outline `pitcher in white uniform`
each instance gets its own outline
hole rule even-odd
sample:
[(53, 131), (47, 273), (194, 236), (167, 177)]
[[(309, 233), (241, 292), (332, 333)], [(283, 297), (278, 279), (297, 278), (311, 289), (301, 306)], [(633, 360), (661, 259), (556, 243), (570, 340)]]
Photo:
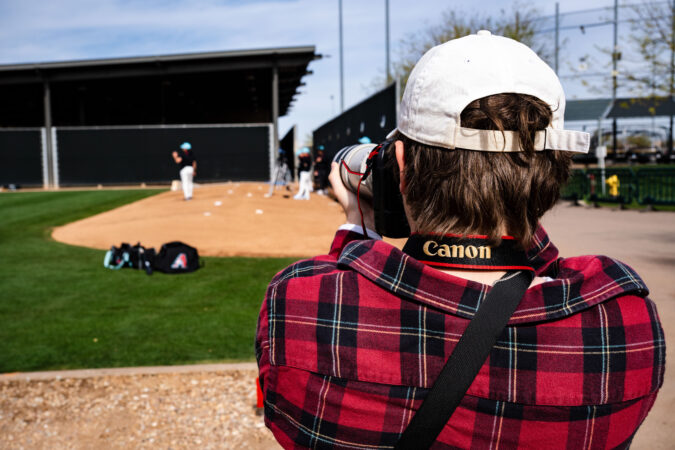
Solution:
[(193, 178), (196, 173), (197, 163), (193, 153), (191, 144), (189, 142), (185, 142), (180, 145), (181, 152), (175, 151), (172, 154), (174, 161), (180, 166), (179, 175), (180, 173), (181, 183), (185, 200), (191, 200), (193, 191)]

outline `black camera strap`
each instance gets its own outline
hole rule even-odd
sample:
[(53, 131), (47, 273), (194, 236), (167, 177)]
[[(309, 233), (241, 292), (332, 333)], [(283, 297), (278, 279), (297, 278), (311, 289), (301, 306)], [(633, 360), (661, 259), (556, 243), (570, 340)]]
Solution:
[(430, 448), (456, 409), (487, 358), (492, 348), (524, 295), (534, 276), (534, 272), (529, 269), (515, 272), (509, 272), (496, 282), (485, 298), (456, 346), (427, 396), (397, 443), (394, 449), (401, 450), (414, 450)]
[(423, 234), (413, 233), (409, 238), (402, 251), (423, 263), (441, 269), (503, 270), (533, 270), (524, 251), (513, 237), (507, 236), (502, 237), (501, 244), (497, 246), (490, 246), (486, 236), (463, 236), (448, 234)]

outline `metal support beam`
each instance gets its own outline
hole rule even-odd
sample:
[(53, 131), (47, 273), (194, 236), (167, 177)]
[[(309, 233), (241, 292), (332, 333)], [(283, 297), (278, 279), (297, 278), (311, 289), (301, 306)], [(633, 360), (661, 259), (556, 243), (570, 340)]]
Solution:
[(49, 182), (50, 172), (49, 168), (50, 166), (48, 154), (49, 155), (47, 147), (46, 134), (45, 128), (40, 128), (41, 142), (41, 151), (42, 169), (42, 173), (43, 187), (45, 190), (49, 188), (50, 183)]
[(43, 101), (44, 119), (45, 137), (44, 141), (45, 145), (47, 169), (45, 173), (47, 175), (44, 181), (45, 188), (53, 187), (54, 179), (53, 169), (55, 162), (53, 159), (52, 125), (51, 108), (51, 102), (50, 85), (49, 81), (43, 81)]
[(603, 197), (606, 192), (606, 178), (605, 163), (607, 150), (603, 143), (602, 116), (598, 118), (598, 127), (597, 131), (598, 135), (598, 143), (595, 152), (598, 164), (601, 171), (601, 186)]
[(400, 108), (401, 92), (401, 78), (402, 77), (398, 76), (395, 81), (396, 85), (395, 90), (395, 99), (396, 103), (394, 122), (394, 126), (398, 128), (398, 120)]
[[(612, 64), (612, 105), (616, 100), (618, 86), (617, 82), (618, 72), (617, 66), (619, 53), (618, 50), (618, 0), (614, 0), (613, 39)], [(614, 155), (617, 155), (617, 119), (613, 117), (612, 124), (612, 129), (613, 143), (612, 143)]]
[(560, 3), (556, 2), (555, 7), (555, 70), (556, 74), (559, 74), (559, 26), (560, 22), (559, 9), (559, 4)]
[(52, 156), (52, 164), (51, 168), (52, 172), (52, 187), (57, 190), (60, 186), (60, 178), (58, 162), (58, 149), (57, 132), (57, 128), (52, 126), (51, 129)]
[[(675, 0), (673, 0), (670, 5), (671, 21), (671, 34), (670, 51), (671, 49), (670, 58), (670, 87), (669, 91), (671, 102), (673, 102), (675, 91)], [(671, 114), (669, 118), (668, 154), (668, 159), (673, 154), (673, 115)]]
[(278, 118), (279, 112), (279, 81), (278, 68), (276, 65), (273, 67), (272, 86), (272, 117), (273, 141), (274, 147), (272, 150), (272, 155), (275, 156), (279, 148)]

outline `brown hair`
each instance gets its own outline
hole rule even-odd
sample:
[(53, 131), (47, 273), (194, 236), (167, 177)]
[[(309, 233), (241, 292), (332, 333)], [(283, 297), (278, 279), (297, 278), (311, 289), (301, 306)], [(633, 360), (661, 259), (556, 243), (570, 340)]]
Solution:
[(457, 149), (453, 150), (421, 144), (399, 133), (396, 139), (403, 141), (405, 168), (403, 175), (406, 183), (405, 198), (412, 218), (420, 232), (454, 233), (487, 235), (493, 244), (500, 243), (502, 232), (514, 236), (525, 248), (529, 245), (539, 220), (558, 200), (561, 185), (568, 179), (570, 158), (566, 152), (533, 150), (534, 133), (550, 125), (552, 115), (550, 107), (543, 101), (528, 95), (507, 93), (484, 97), (469, 104), (461, 113), (461, 126), (470, 128), (517, 132), (522, 152), (498, 153)]

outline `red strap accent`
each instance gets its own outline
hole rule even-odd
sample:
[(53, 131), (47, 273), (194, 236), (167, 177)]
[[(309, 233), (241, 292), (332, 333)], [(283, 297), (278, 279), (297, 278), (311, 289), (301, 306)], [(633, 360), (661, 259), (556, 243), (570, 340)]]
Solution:
[(344, 160), (341, 161), (341, 162), (343, 166), (350, 174), (362, 176), (364, 174), (362, 173), (351, 170)]
[(259, 379), (260, 378), (256, 378), (257, 398), (256, 407), (259, 408), (263, 408), (264, 406), (263, 401), (264, 399), (262, 391), (260, 386)]
[(468, 264), (460, 264), (446, 263), (433, 261), (417, 260), (426, 265), (436, 267), (444, 267), (462, 269), (490, 270), (504, 270), (508, 271), (515, 270), (523, 270), (534, 271), (533, 267), (525, 266), (501, 266), (497, 265), (489, 266), (474, 265)]
[[(364, 239), (368, 238), (365, 225), (363, 212), (362, 211), (360, 199), (360, 190), (361, 184), (363, 180), (364, 173), (353, 171), (349, 167), (343, 159), (341, 163), (346, 171), (351, 174), (360, 176), (356, 194), (357, 196), (357, 205), (359, 212), (361, 220), (362, 232)], [(381, 144), (372, 150), (368, 156), (368, 160), (372, 159), (376, 155), (377, 155), (381, 147)]]
[[(427, 235), (440, 236), (455, 237), (473, 239), (487, 239), (487, 235), (466, 235), (450, 233), (425, 232), (424, 232), (414, 232), (410, 235)], [(515, 237), (506, 235), (502, 235), (501, 239), (511, 240), (515, 240)]]

